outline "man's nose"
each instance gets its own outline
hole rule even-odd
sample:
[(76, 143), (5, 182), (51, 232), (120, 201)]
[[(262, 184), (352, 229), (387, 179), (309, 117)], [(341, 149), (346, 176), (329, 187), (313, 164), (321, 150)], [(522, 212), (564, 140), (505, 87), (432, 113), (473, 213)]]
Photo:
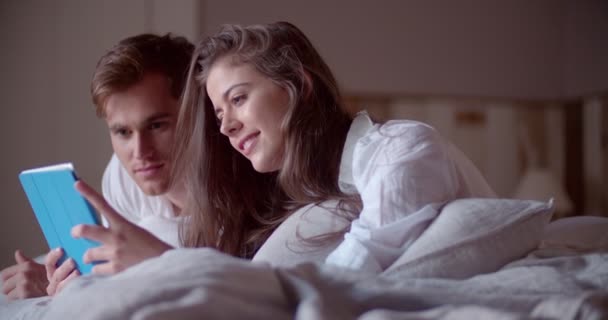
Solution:
[(154, 150), (151, 137), (145, 134), (136, 134), (135, 143), (135, 148), (134, 152), (135, 156), (137, 159), (141, 159), (145, 158), (149, 156), (153, 153)]

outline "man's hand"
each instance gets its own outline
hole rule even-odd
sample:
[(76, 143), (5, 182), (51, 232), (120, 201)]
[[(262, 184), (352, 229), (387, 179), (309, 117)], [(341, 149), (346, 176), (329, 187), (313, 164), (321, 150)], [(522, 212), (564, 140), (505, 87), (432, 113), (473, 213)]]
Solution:
[(16, 264), (5, 269), (0, 272), (3, 283), (2, 287), (2, 291), (10, 300), (38, 297), (46, 295), (46, 291), (45, 290), (48, 284), (44, 265), (37, 263), (30, 258), (23, 255), (20, 250), (15, 250), (15, 256)]
[(52, 250), (47, 254), (45, 261), (46, 275), (48, 282), (48, 286), (46, 287), (46, 291), (49, 296), (53, 296), (62, 290), (65, 285), (73, 278), (80, 276), (80, 274), (73, 259), (66, 259), (58, 268), (57, 265), (58, 261), (63, 255), (63, 251), (60, 247), (56, 249)]
[(119, 272), (148, 258), (159, 256), (166, 251), (173, 248), (147, 231), (131, 223), (114, 210), (99, 193), (82, 181), (77, 181), (74, 186), (89, 202), (96, 210), (106, 218), (109, 224), (109, 228), (92, 225), (77, 225), (72, 230), (72, 235), (76, 238), (86, 238), (100, 243), (101, 245), (86, 251), (83, 258), (85, 263), (90, 263), (96, 261), (104, 261), (93, 267), (93, 272), (97, 274), (113, 274)]

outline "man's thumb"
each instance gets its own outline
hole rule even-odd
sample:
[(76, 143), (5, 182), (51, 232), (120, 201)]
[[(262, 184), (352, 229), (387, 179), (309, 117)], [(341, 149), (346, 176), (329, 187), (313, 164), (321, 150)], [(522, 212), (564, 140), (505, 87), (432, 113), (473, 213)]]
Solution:
[(30, 261), (31, 259), (25, 256), (20, 250), (16, 250), (15, 253), (15, 259), (18, 264), (24, 263)]

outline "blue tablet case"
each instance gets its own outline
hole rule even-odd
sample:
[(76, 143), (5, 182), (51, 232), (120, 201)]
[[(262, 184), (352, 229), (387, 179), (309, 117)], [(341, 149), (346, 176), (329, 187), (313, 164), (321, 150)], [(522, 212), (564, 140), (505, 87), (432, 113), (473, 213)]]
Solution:
[(85, 264), (82, 259), (86, 249), (100, 245), (98, 243), (85, 239), (76, 239), (71, 236), (71, 228), (78, 224), (100, 224), (94, 210), (84, 197), (74, 188), (74, 184), (77, 180), (72, 163), (64, 163), (56, 165), (27, 170), (20, 173), (19, 178), (21, 183), (50, 248), (62, 247), (65, 253), (59, 264), (69, 257), (75, 261), (78, 269), (83, 275), (91, 272), (93, 264)]

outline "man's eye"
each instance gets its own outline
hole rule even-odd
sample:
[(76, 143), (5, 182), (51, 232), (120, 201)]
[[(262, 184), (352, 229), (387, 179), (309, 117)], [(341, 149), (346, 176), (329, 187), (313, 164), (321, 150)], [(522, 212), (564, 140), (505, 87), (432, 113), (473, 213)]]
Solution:
[(118, 129), (114, 131), (114, 134), (119, 136), (122, 137), (127, 137), (130, 133), (130, 131), (126, 129)]
[(155, 129), (161, 129), (165, 127), (166, 125), (165, 123), (161, 122), (158, 122), (150, 124), (149, 128), (154, 130)]

